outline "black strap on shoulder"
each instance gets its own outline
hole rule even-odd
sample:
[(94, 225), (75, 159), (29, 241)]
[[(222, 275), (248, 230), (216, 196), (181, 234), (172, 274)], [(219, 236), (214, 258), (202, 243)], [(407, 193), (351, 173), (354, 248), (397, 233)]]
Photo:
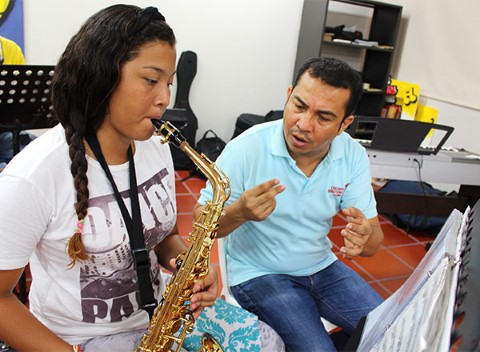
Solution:
[(143, 228), (139, 203), (136, 177), (133, 153), (131, 145), (128, 150), (129, 170), (130, 185), (129, 192), (131, 203), (132, 217), (129, 213), (121, 196), (108, 166), (106, 162), (96, 135), (92, 134), (88, 134), (86, 138), (89, 145), (100, 164), (110, 182), (127, 228), (130, 241), (131, 251), (135, 269), (137, 273), (141, 299), (142, 309), (146, 310), (151, 318), (158, 303), (154, 296), (150, 273), (150, 263), (148, 251), (146, 248), (143, 233)]

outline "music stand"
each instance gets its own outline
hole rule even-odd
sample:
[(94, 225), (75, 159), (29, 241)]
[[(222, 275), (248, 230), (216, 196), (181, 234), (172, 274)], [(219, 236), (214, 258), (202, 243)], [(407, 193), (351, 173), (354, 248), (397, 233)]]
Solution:
[(2, 65), (0, 68), (0, 131), (11, 131), (13, 136), (13, 155), (17, 154), (20, 150), (20, 132), (24, 130), (48, 128), (53, 126), (50, 95), (51, 91), (51, 84), (55, 66), (48, 65)]
[[(16, 155), (20, 150), (20, 132), (24, 130), (48, 128), (53, 126), (50, 95), (52, 78), (54, 71), (54, 66), (8, 65), (2, 65), (0, 68), (0, 132), (8, 131), (12, 132), (12, 141), (13, 155)], [(19, 282), (18, 298), (25, 304), (28, 300), (28, 296), (25, 270)]]

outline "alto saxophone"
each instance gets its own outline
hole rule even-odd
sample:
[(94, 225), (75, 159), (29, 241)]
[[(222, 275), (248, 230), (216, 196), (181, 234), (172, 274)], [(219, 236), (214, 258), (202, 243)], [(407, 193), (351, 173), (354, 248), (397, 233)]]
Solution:
[[(193, 330), (194, 320), (189, 304), (193, 294), (192, 288), (195, 282), (206, 275), (209, 269), (209, 257), (217, 232), (219, 220), (223, 212), (224, 204), (230, 195), (230, 184), (228, 178), (204, 154), (200, 155), (187, 143), (179, 131), (168, 121), (163, 123), (158, 120), (152, 120), (156, 128), (155, 134), (163, 137), (162, 143), (170, 142), (188, 155), (188, 156), (203, 173), (212, 185), (213, 191), (212, 200), (207, 202), (199, 218), (194, 224), (189, 236), (190, 247), (176, 258), (177, 270), (173, 275), (149, 324), (148, 329), (136, 351), (141, 352), (179, 351), (187, 334)], [(202, 336), (202, 348), (198, 351), (223, 351), (217, 341), (210, 334), (206, 333)]]

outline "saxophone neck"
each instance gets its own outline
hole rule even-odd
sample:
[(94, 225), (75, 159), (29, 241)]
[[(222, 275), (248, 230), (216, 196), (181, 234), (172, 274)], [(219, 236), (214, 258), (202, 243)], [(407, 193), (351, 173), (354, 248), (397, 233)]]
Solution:
[(162, 143), (170, 143), (184, 152), (193, 162), (205, 176), (212, 186), (213, 190), (213, 197), (212, 202), (216, 204), (220, 203), (222, 204), (227, 200), (230, 195), (230, 183), (228, 178), (205, 154), (200, 154), (187, 142), (185, 138), (176, 127), (168, 121), (162, 122), (161, 120), (153, 119), (152, 122), (155, 127), (155, 133), (163, 137)]
[(230, 197), (230, 182), (227, 176), (204, 154), (200, 154), (186, 142), (182, 142), (179, 147), (184, 152), (185, 152), (205, 176), (212, 186), (213, 194), (212, 203), (223, 203)]

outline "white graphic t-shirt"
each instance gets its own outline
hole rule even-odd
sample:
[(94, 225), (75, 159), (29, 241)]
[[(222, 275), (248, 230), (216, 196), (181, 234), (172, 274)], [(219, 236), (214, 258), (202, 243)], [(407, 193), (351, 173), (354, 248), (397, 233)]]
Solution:
[[(140, 309), (140, 298), (127, 230), (111, 186), (100, 165), (96, 160), (88, 157), (89, 207), (81, 240), (90, 258), (69, 268), (69, 258), (66, 250), (68, 241), (75, 229), (77, 220), (75, 211), (76, 195), (70, 170), (70, 160), (63, 128), (58, 125), (28, 145), (26, 149), (15, 158), (0, 175), (0, 210), (3, 220), (0, 225), (0, 269), (12, 269), (25, 266), (29, 261), (32, 274), (32, 284), (30, 292), (30, 308), (34, 315), (55, 333), (70, 343), (79, 343), (93, 337), (144, 328), (148, 323), (148, 314)], [(176, 205), (174, 171), (169, 146), (161, 144), (158, 137), (153, 137), (146, 141), (136, 142), (134, 159), (145, 242), (150, 255), (152, 283), (157, 296), (163, 291), (164, 285), (153, 248), (169, 234), (176, 222)], [(127, 163), (109, 167), (126, 206), (130, 212), (129, 185), (129, 165)]]

